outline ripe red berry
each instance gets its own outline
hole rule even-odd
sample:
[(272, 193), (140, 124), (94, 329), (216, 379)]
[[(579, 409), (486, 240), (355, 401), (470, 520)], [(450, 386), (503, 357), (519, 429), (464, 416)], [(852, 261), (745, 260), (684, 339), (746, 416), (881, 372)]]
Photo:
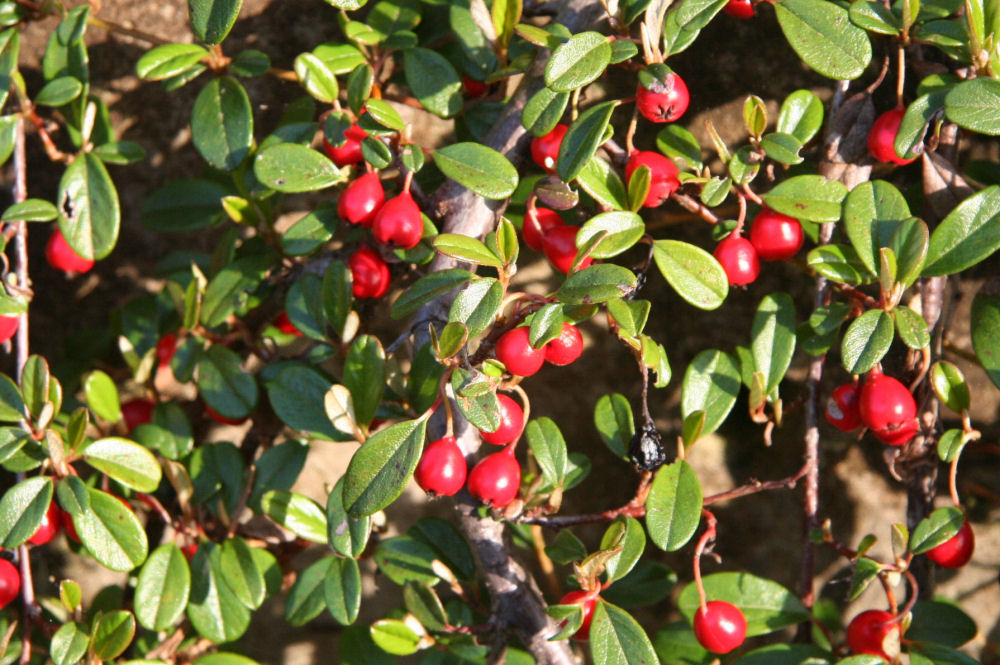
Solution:
[(489, 455), (479, 461), (469, 474), (468, 479), (468, 490), (472, 496), (482, 502), (501, 509), (518, 496), (521, 474), (520, 467), (514, 455), (514, 449), (512, 445), (503, 450)]
[(649, 89), (641, 84), (637, 87), (636, 102), (639, 111), (647, 120), (657, 123), (673, 122), (680, 118), (688, 108), (690, 99), (689, 92), (684, 80), (677, 73), (670, 72), (664, 76), (662, 80), (655, 80)]
[[(577, 257), (576, 237), (579, 230), (577, 226), (566, 225), (553, 228), (542, 240), (544, 253), (552, 265), (559, 271), (563, 273), (568, 273)], [(579, 270), (584, 269), (592, 263), (592, 259), (589, 255), (580, 263)]]
[(28, 542), (37, 545), (43, 545), (49, 542), (58, 534), (60, 527), (60, 518), (59, 509), (55, 501), (51, 501), (36, 532), (29, 538)]
[(862, 422), (871, 429), (876, 438), (891, 446), (900, 446), (912, 439), (917, 430), (916, 414), (917, 410), (916, 402), (908, 389), (898, 379), (879, 373), (872, 372), (860, 391), (859, 411)]
[(72, 515), (68, 512), (61, 509), (59, 511), (59, 519), (63, 529), (66, 532), (67, 538), (76, 543), (80, 543), (81, 541), (73, 523)]
[(896, 108), (881, 114), (875, 121), (869, 132), (867, 139), (868, 148), (872, 156), (881, 163), (893, 163), (899, 165), (905, 165), (915, 161), (917, 157), (905, 158), (899, 155), (895, 149), (895, 142), (904, 113), (904, 109)]
[(378, 211), (385, 201), (385, 194), (381, 181), (375, 172), (367, 172), (351, 182), (343, 191), (338, 202), (338, 216), (352, 224), (371, 227)]
[(419, 462), (414, 473), (414, 477), (418, 485), (427, 492), (441, 496), (451, 496), (457, 493), (465, 484), (467, 476), (467, 464), (461, 450), (453, 436), (447, 436), (430, 443), (424, 449)]
[(347, 261), (352, 274), (352, 293), (357, 298), (379, 298), (385, 295), (389, 288), (391, 280), (389, 268), (378, 252), (367, 246), (361, 246)]
[(723, 268), (726, 273), (730, 285), (746, 285), (756, 280), (760, 272), (760, 261), (757, 251), (751, 242), (734, 230), (731, 234), (721, 241), (714, 250), (713, 255)]
[(749, 19), (754, 17), (755, 11), (752, 0), (729, 0), (723, 9), (726, 13), (738, 18), (745, 19)]
[(69, 273), (75, 273), (80, 274), (88, 272), (94, 265), (94, 261), (80, 256), (71, 248), (60, 230), (56, 228), (50, 236), (47, 243), (45, 252), (47, 261), (53, 268)]
[(975, 537), (970, 524), (966, 518), (956, 535), (927, 552), (927, 557), (942, 567), (951, 569), (964, 567), (971, 559), (975, 548)]
[(497, 342), (495, 348), (496, 356), (505, 366), (510, 373), (520, 376), (530, 376), (536, 373), (544, 363), (546, 355), (545, 349), (532, 347), (529, 340), (529, 327), (523, 326), (509, 330), (503, 334)]
[(861, 390), (860, 385), (854, 382), (849, 382), (836, 387), (827, 401), (825, 413), (827, 421), (841, 431), (848, 432), (855, 430), (862, 425), (862, 421), (859, 408), (859, 402)]
[(377, 242), (387, 246), (403, 249), (410, 249), (418, 244), (423, 234), (423, 223), (420, 211), (412, 196), (409, 192), (403, 192), (385, 202), (376, 215), (372, 226), (373, 234)]
[(745, 639), (747, 630), (747, 621), (741, 610), (733, 604), (719, 600), (707, 601), (704, 608), (699, 607), (694, 616), (693, 627), (696, 638), (705, 649), (718, 654), (725, 654), (742, 645)]
[(850, 650), (855, 654), (870, 654), (879, 656), (891, 662), (893, 658), (899, 654), (901, 633), (899, 624), (893, 621), (893, 615), (887, 611), (877, 610), (868, 610), (857, 615), (850, 623), (847, 628), (847, 639)]
[(167, 333), (158, 340), (155, 353), (158, 360), (159, 365), (164, 366), (169, 364), (175, 354), (178, 342), (177, 334), (172, 333)]
[(21, 581), (19, 572), (15, 565), (6, 559), (0, 559), (0, 609), (4, 608), (17, 598), (20, 590), (20, 585)]
[(568, 125), (560, 123), (547, 134), (543, 136), (533, 138), (530, 147), (532, 158), (535, 163), (549, 173), (555, 173), (559, 150), (564, 136), (569, 129)]
[(329, 158), (339, 167), (342, 167), (360, 162), (363, 160), (361, 149), (361, 142), (369, 134), (356, 124), (352, 124), (350, 128), (345, 131), (345, 142), (339, 146), (335, 146), (331, 144), (324, 138), (324, 150)]
[(504, 445), (515, 442), (520, 436), (524, 425), (524, 416), (521, 407), (509, 396), (502, 394), (497, 394), (501, 424), (492, 432), (480, 432), (482, 439), (487, 442), (496, 445)]
[(485, 82), (476, 80), (466, 75), (462, 75), (461, 78), (463, 92), (469, 97), (476, 98), (483, 96), (488, 92), (489, 86)]
[(274, 319), (273, 324), (280, 332), (297, 336), (304, 336), (294, 325), (289, 318), (286, 311), (282, 311)]
[(582, 617), (582, 622), (581, 626), (573, 636), (573, 639), (584, 641), (589, 640), (589, 633), (595, 607), (599, 596), (596, 594), (581, 590), (568, 592), (560, 599), (559, 604), (563, 605), (576, 604), (581, 605)]
[(5, 342), (13, 337), (19, 326), (20, 316), (0, 316), (0, 343)]
[(800, 222), (796, 219), (765, 207), (758, 213), (752, 222), (749, 237), (760, 259), (767, 261), (774, 261), (787, 259), (795, 255), (803, 245), (804, 235)]
[(522, 233), (525, 244), (539, 252), (543, 252), (543, 239), (552, 229), (565, 225), (564, 219), (552, 209), (535, 207), (528, 210), (525, 216), (522, 228)]
[(191, 543), (180, 547), (182, 553), (185, 557), (188, 562), (191, 562), (197, 553), (198, 549), (198, 543)]
[(583, 354), (583, 338), (578, 328), (571, 324), (564, 322), (559, 336), (549, 341), (544, 347), (545, 360), (554, 365), (561, 366), (569, 365), (577, 360)]
[(679, 187), (678, 170), (675, 164), (667, 157), (657, 152), (651, 151), (633, 151), (626, 166), (626, 180), (630, 181), (634, 172), (639, 166), (644, 165), (650, 169), (650, 186), (646, 197), (643, 203), (643, 207), (658, 207), (668, 199)]
[(139, 425), (148, 423), (151, 421), (155, 403), (151, 400), (144, 398), (136, 398), (126, 402), (121, 405), (121, 411), (127, 432), (131, 432)]
[(209, 406), (206, 403), (205, 407), (205, 411), (207, 415), (217, 422), (228, 425), (239, 425), (246, 421), (246, 418), (237, 419), (233, 419), (223, 416), (215, 411)]

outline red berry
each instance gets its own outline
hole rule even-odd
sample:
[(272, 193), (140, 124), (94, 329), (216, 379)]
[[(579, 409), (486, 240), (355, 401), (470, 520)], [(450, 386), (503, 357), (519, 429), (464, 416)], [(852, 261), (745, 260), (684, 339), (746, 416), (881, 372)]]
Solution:
[(862, 421), (859, 408), (859, 402), (861, 390), (860, 385), (854, 382), (849, 382), (835, 388), (827, 402), (825, 413), (827, 421), (841, 431), (848, 432), (855, 430), (862, 425)]
[(338, 202), (338, 216), (352, 224), (371, 227), (378, 211), (385, 201), (385, 194), (381, 181), (376, 173), (368, 172), (353, 180), (342, 193)]
[(60, 518), (59, 509), (55, 502), (51, 501), (47, 510), (38, 528), (28, 542), (37, 545), (43, 545), (49, 542), (58, 534), (60, 526)]
[(545, 360), (554, 365), (563, 366), (573, 363), (583, 354), (583, 340), (578, 328), (571, 324), (564, 322), (559, 336), (551, 340), (544, 346)]
[(749, 237), (760, 259), (767, 261), (774, 261), (787, 259), (795, 255), (803, 245), (804, 235), (800, 222), (796, 219), (765, 207), (758, 213), (752, 222)]
[(183, 555), (184, 555), (188, 562), (191, 562), (197, 553), (198, 549), (198, 543), (191, 543), (180, 548)]
[(233, 419), (223, 416), (215, 411), (209, 406), (206, 403), (205, 407), (205, 411), (207, 415), (217, 422), (228, 425), (239, 425), (246, 421), (246, 418), (237, 419)]
[(489, 455), (479, 461), (469, 474), (468, 479), (468, 490), (472, 496), (482, 502), (498, 508), (502, 508), (512, 501), (518, 495), (521, 473), (520, 467), (514, 455), (513, 445), (503, 450)]
[(733, 604), (720, 600), (708, 601), (704, 608), (699, 607), (694, 616), (693, 627), (696, 638), (703, 647), (712, 652), (720, 654), (728, 653), (743, 644), (747, 630), (747, 621), (741, 610)]
[(543, 252), (543, 239), (554, 228), (562, 226), (566, 223), (554, 210), (536, 207), (528, 210), (525, 216), (522, 228), (522, 233), (525, 244), (539, 252)]
[(53, 268), (69, 273), (87, 273), (94, 265), (94, 261), (80, 256), (70, 247), (60, 230), (56, 228), (50, 236), (47, 243), (45, 252), (47, 261)]
[(373, 234), (377, 242), (387, 246), (403, 249), (410, 249), (418, 244), (423, 234), (423, 223), (420, 211), (412, 196), (409, 192), (402, 192), (394, 198), (390, 199), (381, 207), (376, 215), (372, 226)]
[(529, 327), (523, 326), (509, 330), (503, 334), (497, 342), (495, 348), (496, 356), (505, 366), (510, 373), (520, 376), (530, 376), (536, 373), (544, 364), (546, 353), (544, 348), (535, 348), (531, 346), (529, 339)]
[(943, 568), (960, 568), (964, 566), (971, 560), (975, 547), (975, 537), (967, 518), (958, 532), (950, 539), (928, 551), (926, 556)]
[[(544, 253), (552, 265), (559, 271), (563, 273), (568, 273), (577, 257), (576, 237), (580, 227), (567, 225), (557, 227), (551, 230), (542, 240)], [(589, 255), (581, 263), (578, 269), (583, 270), (592, 263), (592, 259)]]
[(560, 599), (559, 604), (563, 605), (576, 604), (580, 604), (583, 618), (581, 626), (573, 636), (573, 639), (584, 641), (589, 640), (589, 632), (595, 606), (599, 596), (586, 591), (579, 590), (569, 592)]
[(900, 446), (912, 439), (917, 430), (916, 414), (917, 410), (916, 402), (908, 389), (898, 380), (880, 373), (873, 372), (862, 387), (859, 402), (859, 411), (862, 422), (871, 429), (876, 438), (891, 446)]
[(414, 477), (418, 485), (427, 492), (441, 496), (451, 496), (457, 493), (465, 484), (467, 473), (467, 464), (462, 452), (453, 436), (448, 436), (432, 442), (425, 447), (415, 471)]
[(533, 161), (540, 167), (550, 173), (555, 173), (559, 150), (564, 136), (569, 129), (568, 125), (560, 123), (547, 134), (543, 136), (533, 138), (530, 148)]
[(280, 332), (297, 336), (304, 336), (294, 325), (289, 318), (286, 311), (282, 311), (274, 319), (273, 324)]
[(726, 273), (730, 285), (746, 285), (756, 280), (760, 272), (760, 261), (757, 251), (751, 242), (734, 230), (731, 234), (721, 241), (714, 250), (713, 255), (723, 268)]
[(6, 559), (0, 559), (0, 609), (4, 608), (17, 598), (20, 590), (20, 575), (18, 570), (12, 562)]
[(900, 625), (893, 620), (893, 615), (887, 611), (877, 610), (868, 610), (857, 615), (850, 623), (847, 628), (847, 639), (850, 650), (855, 654), (870, 654), (879, 656), (890, 661), (900, 653)]
[(369, 134), (356, 124), (352, 124), (350, 128), (345, 131), (345, 142), (339, 146), (335, 146), (331, 144), (324, 138), (324, 150), (329, 158), (339, 167), (342, 167), (360, 162), (363, 160), (361, 149), (361, 142)]
[(752, 0), (729, 0), (723, 9), (726, 13), (738, 18), (745, 19), (749, 19), (754, 17), (755, 11)]
[(504, 445), (515, 442), (520, 436), (524, 425), (524, 416), (521, 407), (509, 396), (502, 394), (498, 394), (499, 413), (501, 422), (497, 429), (492, 432), (480, 432), (482, 439), (487, 442), (496, 445)]
[(657, 123), (673, 122), (680, 118), (688, 108), (690, 99), (689, 92), (685, 82), (680, 76), (672, 72), (667, 74), (662, 81), (656, 79), (649, 89), (640, 84), (637, 89), (636, 96), (636, 103), (639, 111), (647, 120)]
[(59, 518), (63, 529), (70, 540), (76, 543), (80, 543), (81, 541), (73, 523), (72, 515), (68, 512), (60, 509), (59, 514)]
[(5, 342), (13, 337), (19, 326), (20, 316), (0, 316), (0, 343)]
[(158, 340), (155, 353), (158, 360), (159, 365), (169, 365), (176, 351), (178, 340), (177, 335), (173, 333), (167, 333)]
[(668, 158), (658, 152), (650, 151), (633, 151), (626, 166), (626, 180), (630, 181), (633, 173), (639, 166), (644, 165), (650, 169), (650, 188), (643, 203), (643, 207), (658, 207), (668, 199), (679, 187), (678, 170), (675, 164)]
[(904, 109), (896, 108), (884, 113), (877, 118), (869, 132), (867, 139), (868, 148), (873, 157), (881, 163), (893, 163), (899, 165), (905, 165), (915, 161), (917, 157), (904, 158), (897, 153), (894, 145), (904, 113)]
[(462, 75), (461, 79), (463, 91), (468, 97), (475, 98), (481, 97), (487, 93), (490, 87), (485, 82), (474, 79), (466, 75)]
[(361, 246), (347, 261), (352, 274), (352, 293), (357, 298), (379, 298), (385, 295), (389, 288), (391, 280), (389, 268), (378, 252), (367, 246)]
[(126, 402), (121, 405), (121, 411), (127, 432), (131, 432), (139, 425), (148, 423), (151, 421), (155, 404), (153, 401), (145, 398), (136, 398)]

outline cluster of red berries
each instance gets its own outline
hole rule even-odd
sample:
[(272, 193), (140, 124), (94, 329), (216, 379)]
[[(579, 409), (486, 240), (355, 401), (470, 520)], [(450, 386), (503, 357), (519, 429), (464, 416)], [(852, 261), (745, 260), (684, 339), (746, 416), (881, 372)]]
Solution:
[(804, 241), (804, 233), (799, 220), (765, 207), (754, 218), (751, 224), (748, 240), (737, 228), (716, 246), (713, 255), (723, 268), (731, 285), (745, 285), (754, 282), (760, 273), (760, 261), (777, 261), (789, 259), (801, 249)]
[(912, 394), (901, 382), (875, 368), (868, 375), (863, 385), (854, 382), (841, 385), (835, 389), (828, 400), (825, 414), (828, 421), (837, 428), (846, 432), (853, 431), (862, 425), (868, 427), (877, 439), (891, 446), (901, 446), (909, 442), (918, 431), (917, 406)]
[(559, 366), (569, 365), (577, 360), (583, 353), (583, 340), (579, 329), (571, 324), (563, 322), (560, 334), (540, 348), (533, 347), (530, 342), (530, 332), (527, 326), (516, 327), (504, 333), (497, 342), (495, 348), (496, 356), (511, 374), (526, 377), (537, 373), (545, 362)]

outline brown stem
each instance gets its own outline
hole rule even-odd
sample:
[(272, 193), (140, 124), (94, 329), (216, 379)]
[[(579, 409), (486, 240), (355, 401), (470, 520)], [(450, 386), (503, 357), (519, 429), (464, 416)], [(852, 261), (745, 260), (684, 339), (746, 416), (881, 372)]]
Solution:
[(696, 214), (702, 219), (712, 224), (717, 224), (720, 220), (709, 208), (705, 206), (699, 201), (685, 194), (675, 192), (669, 197), (674, 201), (690, 212)]

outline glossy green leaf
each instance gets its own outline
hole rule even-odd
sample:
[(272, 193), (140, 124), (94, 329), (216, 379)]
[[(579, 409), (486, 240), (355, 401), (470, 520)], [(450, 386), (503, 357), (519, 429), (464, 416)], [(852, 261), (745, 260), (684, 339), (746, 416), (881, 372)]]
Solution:
[(4, 374), (0, 374), (0, 421), (9, 422), (18, 422), (27, 415), (27, 408), (24, 402), (24, 399), (19, 388), (10, 377)]
[(803, 144), (808, 143), (818, 132), (822, 126), (823, 118), (823, 103), (811, 90), (800, 89), (790, 94), (782, 103), (779, 113), (776, 128), (778, 132), (790, 134), (799, 140)]
[(893, 251), (897, 260), (897, 281), (907, 287), (913, 284), (920, 274), (929, 250), (929, 233), (927, 225), (922, 220), (915, 218), (909, 218), (902, 221), (895, 229), (887, 244)]
[(871, 280), (871, 276), (868, 272), (867, 268), (852, 246), (839, 244), (819, 245), (808, 252), (807, 259), (807, 265), (819, 274), (833, 281), (846, 284), (859, 285)]
[(769, 158), (783, 164), (798, 164), (802, 162), (804, 158), (799, 155), (802, 145), (798, 138), (792, 135), (779, 132), (773, 132), (764, 135), (761, 141), (760, 146)]
[(93, 442), (83, 450), (83, 458), (89, 465), (128, 487), (137, 491), (151, 493), (158, 488), (162, 475), (160, 466), (155, 456), (147, 449), (128, 439), (117, 437), (106, 437)]
[(232, 28), (239, 14), (242, 4), (242, 0), (188, 0), (191, 27), (198, 39), (209, 44), (218, 44), (222, 42)]
[(565, 440), (556, 423), (548, 418), (538, 418), (530, 421), (525, 430), (525, 435), (533, 455), (539, 466), (545, 480), (545, 487), (554, 487), (562, 484), (567, 472), (568, 455)]
[(970, 398), (969, 387), (961, 370), (955, 365), (947, 361), (939, 360), (932, 365), (930, 372), (931, 385), (939, 399), (952, 411), (959, 414), (970, 407)]
[(385, 353), (378, 339), (369, 335), (361, 335), (353, 342), (345, 360), (343, 379), (353, 398), (355, 416), (358, 422), (367, 425), (371, 422), (381, 401), (385, 386)]
[(879, 248), (888, 246), (893, 233), (902, 222), (911, 216), (906, 200), (896, 187), (886, 181), (876, 180), (858, 184), (846, 197), (843, 213), (846, 232), (859, 257), (873, 276), (877, 273), (879, 262)]
[(603, 141), (606, 129), (618, 102), (610, 101), (597, 104), (586, 110), (571, 124), (560, 145), (557, 161), (557, 174), (565, 183), (575, 179), (594, 156), (596, 150)]
[(365, 442), (354, 454), (344, 477), (343, 501), (349, 515), (355, 517), (369, 515), (388, 506), (401, 494), (414, 470), (422, 453), (427, 421), (425, 417), (401, 422), (379, 431)]
[(43, 199), (32, 198), (19, 203), (14, 204), (8, 207), (3, 213), (0, 221), (8, 222), (21, 220), (31, 222), (44, 222), (56, 219), (58, 215), (58, 211), (52, 203)]
[(288, 193), (305, 192), (321, 190), (344, 181), (345, 177), (332, 161), (323, 154), (306, 146), (288, 142), (273, 144), (261, 150), (256, 156), (253, 166), (255, 176), (266, 186), (277, 191)]
[(624, 610), (599, 598), (593, 611), (589, 640), (591, 657), (596, 665), (645, 665), (658, 663), (658, 659), (649, 638), (638, 622)]
[(558, 92), (547, 87), (541, 87), (526, 103), (521, 115), (521, 123), (524, 128), (535, 137), (541, 137), (552, 131), (562, 117), (570, 97), (570, 92)]
[(472, 279), (473, 275), (468, 270), (455, 268), (427, 274), (419, 279), (392, 304), (391, 311), (392, 318), (403, 318), (417, 311), (420, 307), (445, 294), (461, 286)]
[(92, 632), (91, 650), (96, 658), (102, 660), (111, 660), (122, 654), (131, 643), (135, 635), (136, 629), (135, 619), (131, 612), (123, 610), (116, 610), (100, 615), (95, 621)]
[(243, 370), (241, 357), (226, 346), (214, 345), (201, 354), (197, 366), (197, 381), (199, 392), (208, 405), (217, 413), (226, 418), (233, 419), (241, 419), (247, 417), (256, 406), (258, 398), (258, 388), (254, 376)]
[[(752, 650), (744, 654), (734, 661), (734, 665), (830, 665), (833, 661), (833, 656), (827, 651), (817, 646), (809, 644), (793, 644), (774, 644)], [(845, 661), (836, 661), (840, 664)]]
[[(194, 662), (195, 665), (258, 665), (257, 661), (255, 661), (241, 654), (220, 651), (204, 655), (198, 658)], [(151, 663), (137, 663), (131, 660), (127, 665), (156, 665)]]
[(323, 587), (326, 606), (335, 620), (342, 625), (350, 625), (356, 620), (360, 609), (362, 594), (362, 583), (361, 574), (357, 560), (350, 558), (334, 558), (327, 572)]
[(863, 73), (872, 58), (872, 47), (866, 32), (848, 21), (848, 11), (839, 5), (822, 0), (783, 0), (775, 4), (776, 14), (783, 33), (791, 46), (805, 63), (827, 78), (836, 79), (856, 79)]
[(501, 306), (504, 292), (503, 285), (497, 280), (490, 278), (482, 278), (471, 283), (456, 296), (449, 313), (449, 322), (460, 322), (465, 325), (469, 338), (475, 337), (486, 331), (494, 322)]
[(687, 302), (701, 309), (710, 310), (718, 308), (726, 298), (729, 284), (724, 269), (712, 255), (697, 246), (677, 240), (656, 240), (654, 244), (654, 258), (658, 268), (668, 282)]
[(897, 306), (892, 313), (896, 329), (901, 339), (909, 348), (916, 349), (926, 348), (930, 343), (930, 336), (926, 322), (920, 314), (905, 306)]
[(205, 160), (216, 169), (231, 171), (237, 168), (249, 153), (253, 140), (253, 115), (249, 98), (243, 87), (235, 78), (224, 76), (211, 80), (202, 90), (195, 101), (191, 120), (192, 142)]
[(716, 657), (707, 651), (697, 640), (689, 624), (682, 620), (670, 623), (656, 633), (653, 639), (654, 647), (663, 665), (710, 665)]
[(502, 260), (481, 241), (462, 234), (442, 233), (433, 238), (433, 246), (441, 253), (464, 262), (498, 268), (503, 265)]
[(937, 227), (931, 235), (925, 264), (922, 272), (923, 276), (946, 275), (962, 271), (984, 260), (1000, 248), (1000, 186), (993, 185), (962, 201)]
[(85, 655), (90, 644), (90, 635), (80, 623), (68, 622), (62, 625), (51, 638), (49, 653), (55, 665), (74, 665)]
[(462, 110), (462, 84), (458, 73), (448, 60), (436, 51), (424, 48), (412, 48), (404, 51), (404, 70), (407, 83), (414, 95), (428, 111), (442, 118), (450, 118)]
[(68, 104), (81, 95), (84, 90), (83, 84), (73, 76), (63, 76), (50, 81), (35, 95), (34, 104), (42, 106), (59, 107)]
[(689, 130), (678, 124), (669, 124), (656, 135), (656, 147), (664, 154), (673, 159), (681, 158), (686, 161), (689, 167), (696, 170), (701, 168), (702, 162), (700, 145), (695, 137)]
[(163, 80), (180, 74), (208, 55), (208, 50), (198, 44), (180, 43), (174, 43), (157, 46), (144, 53), (136, 63), (136, 73), (140, 78), (148, 80)]
[(927, 129), (936, 114), (943, 108), (945, 98), (949, 89), (948, 87), (944, 87), (920, 96), (907, 107), (897, 133), (894, 145), (897, 154), (907, 157), (911, 156), (914, 148), (922, 143)]
[(326, 515), (328, 530), (328, 540), (332, 548), (341, 555), (354, 558), (359, 557), (363, 552), (367, 544), (371, 529), (371, 518), (367, 516), (359, 518), (353, 518), (348, 515), (342, 501), (342, 488), (343, 480), (339, 479), (331, 491), (327, 501)]
[(104, 372), (97, 370), (88, 374), (83, 382), (84, 392), (88, 405), (97, 416), (112, 423), (121, 420), (120, 403), (117, 388), (112, 379)]
[(500, 425), (499, 406), (495, 392), (491, 390), (491, 385), (481, 373), (460, 369), (452, 374), (451, 384), (456, 397), (456, 403), (463, 416), (476, 428), (486, 432), (494, 432)]
[(557, 47), (546, 65), (545, 76), (546, 86), (558, 92), (571, 92), (590, 83), (603, 74), (611, 59), (612, 49), (607, 37), (599, 32), (585, 31), (574, 35), (566, 42)]
[(262, 495), (260, 502), (262, 512), (283, 527), (294, 533), (301, 538), (319, 543), (327, 543), (327, 527), (325, 513), (321, 507), (306, 496), (285, 490), (270, 490)]
[(299, 82), (312, 97), (321, 102), (331, 103), (338, 98), (339, 88), (335, 74), (327, 65), (326, 62), (312, 53), (301, 53), (295, 58), (293, 67)]
[(635, 428), (632, 411), (628, 400), (622, 395), (618, 393), (613, 393), (601, 397), (595, 406), (594, 415), (594, 424), (604, 442), (613, 453), (621, 458), (627, 458), (627, 454), (631, 440), (635, 433)]
[(242, 604), (225, 583), (222, 577), (219, 547), (213, 543), (202, 543), (191, 562), (192, 586), (187, 610), (187, 614), (193, 626), (201, 636), (215, 643), (223, 643), (235, 640), (245, 633), (250, 621), (250, 611)]
[(979, 291), (972, 302), (971, 334), (974, 351), (980, 363), (995, 386), (1000, 387), (1000, 296), (983, 291)]
[(979, 665), (979, 661), (960, 651), (938, 644), (927, 642), (921, 642), (913, 645), (909, 651), (910, 665)]
[(95, 260), (103, 258), (111, 252), (117, 242), (121, 220), (121, 213), (117, 191), (103, 163), (91, 153), (83, 153), (69, 165), (60, 180), (57, 196), (57, 206), (59, 210), (59, 228), (71, 248), (81, 257)]
[(625, 186), (617, 172), (603, 159), (595, 155), (585, 165), (578, 175), (576, 181), (583, 190), (602, 205), (613, 210), (623, 210), (628, 207), (627, 194)]
[(845, 333), (842, 341), (841, 352), (843, 366), (851, 374), (861, 374), (870, 370), (884, 357), (892, 342), (894, 335), (894, 324), (891, 315), (881, 310), (868, 310), (852, 322)]
[(401, 620), (393, 619), (381, 619), (373, 623), (370, 628), (371, 637), (375, 644), (386, 653), (399, 656), (405, 656), (415, 653), (419, 650), (421, 637), (411, 626)]
[(95, 489), (87, 488), (86, 492), (91, 509), (73, 516), (73, 523), (83, 543), (95, 559), (110, 570), (126, 572), (142, 564), (146, 559), (148, 551), (148, 542), (144, 529), (132, 509), (115, 496)]
[(987, 135), (1000, 135), (1000, 82), (988, 77), (981, 77), (959, 83), (945, 97), (945, 113), (949, 120), (968, 130)]
[(902, 29), (902, 24), (900, 18), (884, 5), (873, 0), (851, 3), (849, 12), (850, 20), (855, 25), (871, 32), (888, 35), (898, 35)]
[(657, 547), (669, 551), (676, 551), (685, 545), (693, 535), (701, 519), (702, 499), (702, 491), (697, 475), (687, 462), (680, 460), (660, 468), (652, 484), (646, 504), (646, 526), (651, 540)]
[(370, 99), (366, 104), (366, 115), (370, 116), (374, 121), (386, 128), (397, 131), (404, 131), (406, 126), (399, 113), (396, 109), (385, 100), (377, 99)]
[(828, 180), (820, 175), (801, 175), (792, 177), (776, 186), (763, 197), (768, 206), (784, 214), (803, 220), (818, 222), (837, 222), (841, 216), (841, 203), (847, 195), (847, 188), (838, 180)]
[(764, 297), (759, 306), (754, 317), (751, 332), (751, 345), (754, 361), (755, 369), (764, 375), (764, 390), (769, 394), (776, 389), (790, 366), (795, 347), (795, 308), (791, 296), (782, 292), (775, 292)]
[(576, 246), (580, 248), (585, 247), (595, 236), (606, 234), (589, 255), (598, 259), (610, 258), (619, 254), (634, 246), (645, 233), (645, 225), (641, 217), (633, 212), (621, 211), (601, 213), (591, 218), (581, 226), (576, 237)]
[(433, 549), (419, 540), (409, 536), (400, 536), (383, 540), (376, 549), (374, 556), (381, 572), (396, 584), (402, 585), (408, 582), (418, 582), (434, 585), (440, 580), (434, 569), (433, 563), (437, 557)]
[(610, 582), (622, 579), (630, 573), (642, 557), (646, 544), (646, 535), (641, 523), (633, 517), (619, 516), (607, 528), (600, 543), (600, 549), (605, 550), (615, 546), (621, 547), (621, 551), (605, 562), (606, 581)]
[(591, 304), (603, 302), (611, 299), (623, 297), (631, 292), (637, 282), (635, 276), (630, 270), (614, 264), (597, 264), (569, 275), (563, 284), (556, 293), (557, 298), (561, 301), (568, 304)]
[(187, 232), (203, 228), (211, 224), (222, 216), (221, 198), (232, 193), (215, 182), (193, 179), (180, 179), (169, 183), (153, 192), (142, 202), (142, 223), (150, 230), (161, 232)]
[(284, 616), (286, 621), (293, 626), (301, 626), (316, 618), (326, 607), (326, 597), (324, 591), (326, 580), (332, 567), (337, 560), (334, 556), (326, 556), (313, 563), (299, 574), (288, 594)]
[[(703, 581), (707, 597), (714, 600), (724, 600), (737, 606), (745, 615), (748, 624), (747, 637), (766, 634), (809, 620), (810, 615), (797, 596), (778, 583), (743, 572), (726, 572), (704, 576)], [(681, 593), (677, 600), (678, 608), (690, 622), (699, 605), (698, 593), (694, 584), (689, 584)]]
[(52, 480), (47, 477), (37, 476), (20, 482), (8, 488), (0, 501), (0, 545), (5, 549), (12, 549), (22, 544), (34, 535), (41, 523), (52, 500), (53, 488)]
[(761, 167), (760, 161), (756, 158), (754, 149), (749, 146), (742, 146), (731, 158), (728, 163), (728, 173), (730, 177), (737, 185), (741, 185), (749, 183), (756, 177)]
[(920, 642), (931, 642), (957, 648), (974, 639), (978, 632), (975, 621), (960, 608), (949, 602), (918, 600), (913, 606), (910, 624), (906, 631), (906, 639)]
[(442, 173), (482, 197), (493, 200), (503, 199), (511, 195), (517, 187), (519, 179), (516, 169), (502, 154), (482, 144), (470, 142), (460, 142), (439, 149), (434, 152), (434, 160)]
[(681, 404), (682, 415), (686, 419), (692, 414), (700, 411), (706, 413), (701, 435), (706, 435), (715, 431), (728, 415), (734, 405), (741, 386), (740, 369), (730, 355), (718, 350), (708, 349), (699, 353), (687, 368), (682, 385)]
[(914, 529), (910, 537), (909, 548), (914, 554), (921, 554), (926, 552), (954, 537), (962, 526), (966, 518), (962, 511), (954, 507), (945, 507), (934, 510), (931, 515), (921, 521)]
[(145, 629), (157, 631), (166, 630), (176, 624), (182, 617), (189, 598), (191, 579), (188, 563), (179, 547), (173, 543), (165, 543), (152, 552), (140, 571), (135, 592), (134, 606), (137, 620)]
[(266, 582), (263, 571), (258, 561), (254, 556), (253, 550), (241, 537), (229, 538), (222, 544), (220, 554), (220, 569), (222, 577), (228, 587), (237, 598), (241, 602), (249, 609), (256, 609), (263, 603), (267, 593)]

